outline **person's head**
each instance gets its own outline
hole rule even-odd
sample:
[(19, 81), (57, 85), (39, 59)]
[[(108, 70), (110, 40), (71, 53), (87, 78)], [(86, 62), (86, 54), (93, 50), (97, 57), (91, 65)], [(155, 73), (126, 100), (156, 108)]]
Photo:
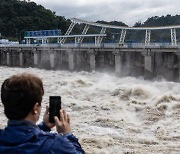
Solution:
[(20, 120), (24, 119), (34, 110), (35, 106), (41, 106), (42, 97), (44, 93), (43, 84), (40, 78), (36, 76), (31, 74), (24, 73), (22, 74), (15, 75), (5, 80), (2, 85), (1, 90), (1, 99), (4, 106), (4, 112), (8, 119), (11, 120)]

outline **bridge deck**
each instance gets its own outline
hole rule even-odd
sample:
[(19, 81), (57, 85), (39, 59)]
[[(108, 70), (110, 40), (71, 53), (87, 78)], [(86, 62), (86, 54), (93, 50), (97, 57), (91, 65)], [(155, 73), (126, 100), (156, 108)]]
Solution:
[(43, 44), (39, 45), (35, 44), (27, 44), (9, 45), (2, 45), (1, 43), (0, 48), (0, 50), (9, 50), (7, 49), (14, 50), (31, 50), (35, 48), (35, 49), (40, 50), (47, 50), (52, 49), (57, 51), (64, 50), (73, 49), (71, 50), (85, 51), (93, 49), (97, 51), (107, 51), (111, 52), (115, 50), (131, 52), (142, 52), (146, 50), (147, 49), (151, 51), (152, 52), (180, 52), (180, 46), (176, 46), (160, 45), (156, 45), (145, 46), (142, 44), (130, 44), (132, 45), (125, 44), (124, 46), (120, 46), (117, 44), (105, 44), (97, 46), (96, 46), (93, 44), (83, 44), (80, 46), (79, 46), (72, 44), (65, 44), (60, 46), (60, 44)]

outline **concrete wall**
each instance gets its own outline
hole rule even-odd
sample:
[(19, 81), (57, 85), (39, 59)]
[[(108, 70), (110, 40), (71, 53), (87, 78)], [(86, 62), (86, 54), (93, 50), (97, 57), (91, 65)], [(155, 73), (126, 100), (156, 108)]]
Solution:
[(180, 82), (180, 56), (178, 48), (135, 48), (97, 48), (63, 48), (37, 47), (20, 47), (0, 47), (0, 66), (23, 67), (33, 67), (58, 70), (56, 69), (64, 69), (72, 71), (76, 70), (77, 71), (85, 70), (86, 71), (104, 71), (113, 72), (120, 76), (144, 76), (145, 79), (158, 78), (164, 78), (168, 80), (176, 81)]

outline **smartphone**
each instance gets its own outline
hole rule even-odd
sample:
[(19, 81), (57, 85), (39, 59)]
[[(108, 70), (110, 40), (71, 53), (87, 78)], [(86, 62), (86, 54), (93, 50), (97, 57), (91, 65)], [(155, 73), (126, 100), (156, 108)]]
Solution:
[(51, 123), (55, 123), (54, 118), (54, 116), (57, 116), (60, 120), (60, 115), (59, 111), (61, 108), (61, 97), (59, 96), (50, 96), (49, 99), (49, 122)]

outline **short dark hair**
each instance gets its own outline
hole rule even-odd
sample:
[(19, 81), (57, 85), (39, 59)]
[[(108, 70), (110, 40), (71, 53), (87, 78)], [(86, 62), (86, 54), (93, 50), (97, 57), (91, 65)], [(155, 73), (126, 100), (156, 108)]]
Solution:
[(44, 94), (43, 84), (41, 79), (38, 77), (32, 74), (26, 73), (21, 74), (15, 75), (5, 80), (2, 85), (1, 90), (1, 99), (4, 106), (4, 112), (8, 119), (11, 120), (21, 120), (25, 118), (31, 111), (32, 110), (35, 103), (39, 103), (39, 105), (41, 105), (42, 97)]

